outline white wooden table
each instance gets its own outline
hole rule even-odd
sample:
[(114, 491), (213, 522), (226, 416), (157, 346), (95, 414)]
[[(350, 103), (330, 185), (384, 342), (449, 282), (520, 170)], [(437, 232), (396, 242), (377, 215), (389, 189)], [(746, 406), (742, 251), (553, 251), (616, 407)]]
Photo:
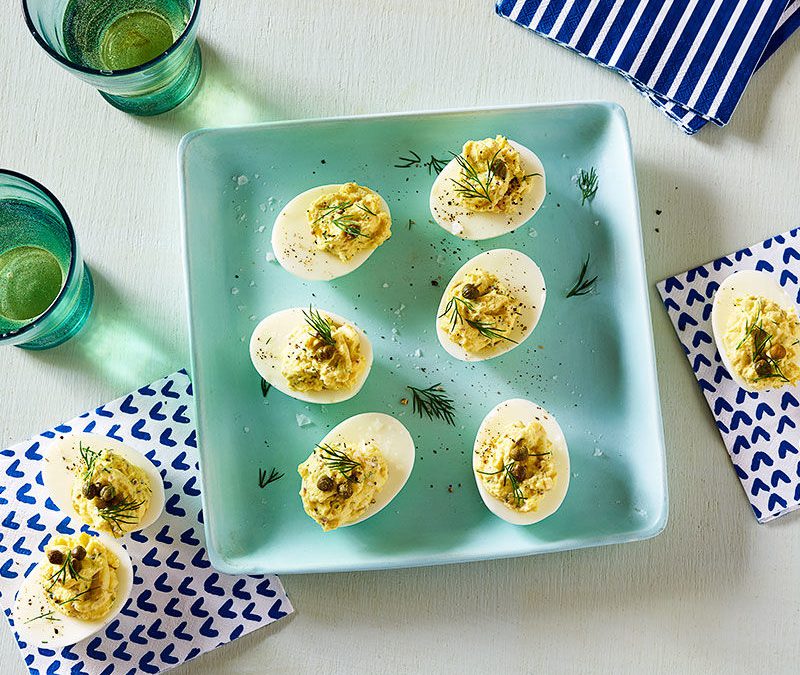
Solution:
[[(789, 42), (755, 78), (728, 129), (709, 128), (688, 139), (618, 77), (493, 15), (492, 0), (206, 0), (201, 25), (205, 76), (195, 97), (181, 109), (153, 120), (122, 115), (48, 59), (26, 31), (18, 1), (6, 0), (0, 10), (0, 164), (38, 178), (58, 195), (72, 217), (98, 286), (93, 328), (61, 348), (38, 354), (6, 347), (0, 357), (0, 443), (10, 443), (189, 363), (177, 199), (176, 146), (183, 133), (198, 127), (291, 118), (604, 98), (621, 103), (629, 115), (636, 155), (648, 276), (651, 282), (798, 224), (800, 36)], [(652, 541), (524, 559), (401, 571), (283, 578), (297, 609), (294, 616), (178, 669), (185, 674), (350, 672), (359, 667), (369, 673), (426, 672), (797, 672), (800, 649), (800, 518), (791, 515), (763, 527), (755, 522), (655, 290), (651, 294), (667, 446), (671, 511), (667, 530)], [(25, 673), (7, 626), (0, 629), (2, 673)]]

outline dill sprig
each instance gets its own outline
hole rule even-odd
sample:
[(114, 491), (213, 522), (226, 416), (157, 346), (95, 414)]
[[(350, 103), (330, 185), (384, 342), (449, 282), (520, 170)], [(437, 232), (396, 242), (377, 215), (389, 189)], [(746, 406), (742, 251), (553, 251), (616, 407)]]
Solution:
[(265, 469), (260, 468), (258, 476), (258, 484), (260, 488), (264, 488), (271, 483), (281, 479), (285, 474), (277, 471), (277, 470), (274, 466), (268, 475)]
[(98, 515), (110, 525), (113, 531), (115, 527), (121, 533), (125, 531), (123, 526), (128, 525), (135, 524), (139, 522), (135, 514), (136, 510), (144, 504), (144, 501), (135, 502), (129, 501), (125, 501), (98, 509)]
[(359, 469), (363, 469), (362, 464), (348, 456), (346, 452), (334, 448), (327, 444), (316, 444), (324, 463), (333, 470), (339, 472), (349, 480), (353, 477), (355, 472)]
[(498, 149), (489, 161), (487, 159), (487, 173), (485, 181), (481, 180), (480, 175), (475, 167), (471, 164), (467, 158), (460, 154), (451, 153), (454, 157), (461, 168), (461, 172), (463, 176), (463, 180), (450, 179), (456, 186), (454, 191), (465, 198), (485, 200), (492, 204), (490, 190), (491, 182), (495, 176), (498, 165), (496, 161), (501, 149)]
[(496, 475), (504, 471), (503, 482), (504, 486), (508, 480), (510, 482), (516, 505), (519, 506), (523, 503), (525, 498), (518, 480), (513, 473), (516, 462), (512, 459), (500, 469), (492, 472), (477, 471), (484, 475)]
[(460, 305), (470, 311), (474, 310), (474, 305), (467, 300), (454, 295), (448, 302), (443, 313), (439, 315), (439, 319), (451, 314), (450, 319), (451, 332), (453, 332), (457, 326), (462, 321), (477, 331), (481, 335), (490, 339), (502, 339), (516, 344), (518, 342), (503, 334), (506, 330), (498, 328), (494, 324), (484, 321), (471, 319), (461, 312)]
[[(771, 379), (777, 379), (782, 382), (790, 382), (783, 372), (778, 361), (770, 355), (769, 350), (773, 341), (773, 335), (763, 329), (762, 306), (760, 302), (757, 314), (752, 323), (746, 324), (747, 328), (744, 336), (737, 346), (737, 351), (752, 335), (752, 361), (758, 376), (752, 381), (756, 382)], [(758, 366), (759, 362), (764, 362), (764, 366)], [(759, 372), (760, 368), (764, 372)]]
[(61, 618), (51, 616), (55, 613), (55, 610), (51, 610), (51, 611), (44, 613), (32, 618), (25, 621), (24, 623), (27, 624), (37, 620), (45, 618), (50, 621), (61, 621)]
[(334, 205), (328, 208), (319, 216), (312, 222), (315, 223), (321, 220), (337, 211), (341, 210), (344, 211), (351, 207), (354, 203), (354, 201), (349, 201)]
[(577, 178), (577, 185), (581, 192), (582, 199), (581, 204), (583, 206), (587, 200), (592, 201), (597, 192), (599, 179), (594, 167), (591, 167), (589, 171), (582, 169), (579, 170)]
[(83, 482), (88, 483), (92, 481), (95, 464), (101, 453), (93, 451), (88, 447), (84, 447), (79, 440), (79, 453), (86, 467), (83, 476)]
[(593, 291), (598, 277), (597, 275), (589, 279), (586, 278), (589, 264), (590, 262), (590, 254), (587, 254), (587, 258), (583, 263), (577, 280), (566, 296), (567, 298), (575, 296), (580, 296), (588, 294)]
[(332, 335), (333, 328), (329, 321), (322, 316), (319, 311), (315, 309), (310, 304), (308, 312), (303, 309), (303, 314), (306, 322), (324, 344), (335, 346), (336, 342)]
[(344, 215), (338, 218), (332, 219), (332, 224), (341, 230), (353, 237), (371, 238), (371, 235), (363, 233), (354, 216)]
[[(322, 212), (312, 223), (316, 223), (330, 216), (335, 216), (331, 218), (331, 223), (336, 227), (348, 234), (354, 237), (359, 237), (370, 238), (370, 235), (363, 233), (354, 215), (345, 213), (349, 209), (354, 206), (358, 209), (373, 216), (377, 216), (369, 208), (352, 200), (333, 205)], [(338, 213), (338, 218), (334, 215)]]
[(430, 176), (434, 170), (437, 175), (440, 174), (444, 167), (448, 164), (448, 160), (444, 159), (439, 159), (432, 155), (431, 155), (429, 160), (423, 164), (428, 170)]
[[(72, 597), (56, 603), (57, 605), (62, 606), (74, 602), (80, 597), (95, 590), (93, 587), (76, 594)], [(45, 613), (44, 613), (25, 621), (25, 624), (30, 623), (36, 620), (44, 618), (53, 621), (60, 621), (60, 618), (51, 616), (55, 613), (55, 609)]]
[(82, 578), (73, 565), (73, 560), (71, 551), (67, 551), (64, 561), (60, 567), (47, 579), (52, 582), (47, 590), (51, 589), (58, 583), (65, 584), (68, 578), (77, 579)]
[(410, 157), (399, 156), (398, 161), (393, 167), (403, 169), (426, 167), (430, 176), (435, 171), (437, 175), (441, 172), (443, 168), (447, 165), (448, 159), (440, 159), (431, 154), (429, 160), (423, 162), (419, 154), (412, 150), (409, 150)]
[(261, 378), (261, 389), (262, 397), (266, 398), (271, 386), (264, 378)]
[(377, 214), (372, 211), (366, 206), (362, 204), (358, 203), (359, 204), (355, 204), (356, 208), (357, 208), (373, 216), (377, 216)]
[(447, 395), (440, 382), (424, 389), (411, 386), (406, 387), (412, 392), (413, 412), (421, 417), (424, 415), (431, 419), (437, 418), (451, 425), (455, 425), (454, 406), (453, 400)]
[(406, 168), (419, 167), (422, 161), (420, 156), (415, 152), (413, 150), (408, 150), (412, 157), (407, 157), (399, 156), (399, 163), (394, 165), (395, 168)]

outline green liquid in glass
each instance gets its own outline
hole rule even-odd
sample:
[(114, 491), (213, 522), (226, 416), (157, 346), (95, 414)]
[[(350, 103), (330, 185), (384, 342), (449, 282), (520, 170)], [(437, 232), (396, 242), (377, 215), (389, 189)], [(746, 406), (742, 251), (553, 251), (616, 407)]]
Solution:
[(0, 315), (11, 321), (27, 321), (40, 315), (48, 309), (60, 292), (63, 281), (63, 275), (58, 260), (49, 251), (35, 246), (19, 246), (0, 254)]
[(63, 285), (70, 262), (69, 244), (64, 239), (62, 226), (52, 213), (35, 203), (16, 199), (0, 199), (0, 335), (15, 329), (44, 313), (57, 297)]
[(102, 70), (118, 70), (135, 67), (154, 59), (168, 49), (183, 31), (189, 20), (191, 9), (189, 0), (70, 0), (64, 16), (63, 33), (65, 49), (70, 59), (82, 65)]

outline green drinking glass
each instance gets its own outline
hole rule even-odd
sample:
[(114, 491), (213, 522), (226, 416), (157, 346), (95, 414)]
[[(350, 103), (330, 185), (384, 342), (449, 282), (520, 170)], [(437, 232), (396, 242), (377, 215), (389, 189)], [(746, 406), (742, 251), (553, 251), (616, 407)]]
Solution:
[(78, 333), (90, 314), (93, 298), (93, 282), (89, 271), (82, 260), (72, 225), (62, 205), (47, 188), (30, 178), (13, 171), (0, 169), (0, 345), (15, 345), (23, 348), (39, 350), (57, 346)]
[(26, 23), (33, 36), (49, 55), (67, 70), (96, 88), (111, 105), (128, 113), (145, 116), (161, 114), (177, 106), (187, 98), (197, 84), (201, 71), (201, 53), (196, 38), (200, 0), (22, 0)]

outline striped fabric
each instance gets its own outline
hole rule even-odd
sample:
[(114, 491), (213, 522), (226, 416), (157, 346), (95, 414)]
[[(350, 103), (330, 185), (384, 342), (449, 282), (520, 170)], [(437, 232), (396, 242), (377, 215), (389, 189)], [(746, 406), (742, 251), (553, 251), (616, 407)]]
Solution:
[(498, 0), (496, 7), (499, 14), (621, 74), (657, 107), (688, 134), (694, 134), (709, 121), (721, 126), (728, 123), (752, 75), (800, 25), (800, 0)]

